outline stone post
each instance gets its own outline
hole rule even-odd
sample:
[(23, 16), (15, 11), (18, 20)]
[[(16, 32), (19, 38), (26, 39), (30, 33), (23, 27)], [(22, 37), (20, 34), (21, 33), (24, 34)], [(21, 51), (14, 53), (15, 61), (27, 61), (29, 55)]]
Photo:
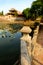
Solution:
[[(23, 35), (20, 40), (21, 40), (21, 65), (31, 65), (31, 59), (32, 61), (31, 54), (31, 36), (30, 36), (28, 31), (26, 31), (27, 29), (30, 30), (28, 28), (24, 27), (22, 30), (22, 32)], [(26, 29), (24, 30), (23, 31), (24, 28)]]

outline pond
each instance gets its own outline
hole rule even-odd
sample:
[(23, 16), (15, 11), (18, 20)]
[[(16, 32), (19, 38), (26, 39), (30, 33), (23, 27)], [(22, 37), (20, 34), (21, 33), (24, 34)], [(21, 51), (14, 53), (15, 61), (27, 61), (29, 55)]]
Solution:
[(11, 34), (11, 32), (10, 32), (6, 30), (7, 31), (1, 30), (0, 31), (0, 65), (12, 65), (16, 62), (14, 61), (17, 61), (20, 55), (20, 37), (22, 36), (20, 32), (18, 32)]

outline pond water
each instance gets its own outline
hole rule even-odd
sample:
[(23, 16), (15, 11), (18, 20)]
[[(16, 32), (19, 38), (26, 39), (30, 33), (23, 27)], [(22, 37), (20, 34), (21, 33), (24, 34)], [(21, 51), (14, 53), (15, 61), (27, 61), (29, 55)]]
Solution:
[[(4, 31), (2, 30), (2, 31), (0, 31), (0, 65), (13, 65), (17, 59), (19, 58), (20, 55), (20, 37), (22, 36), (20, 32), (13, 33), (12, 35), (11, 32), (8, 31)], [(3, 31), (3, 32), (2, 32)]]

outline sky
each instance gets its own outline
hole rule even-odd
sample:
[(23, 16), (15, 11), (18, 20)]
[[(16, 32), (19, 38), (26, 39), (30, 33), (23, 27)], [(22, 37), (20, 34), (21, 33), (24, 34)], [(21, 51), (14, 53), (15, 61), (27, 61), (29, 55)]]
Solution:
[(2, 11), (3, 9), (4, 13), (7, 13), (11, 8), (15, 8), (17, 10), (22, 12), (23, 10), (24, 9), (30, 7), (31, 7), (31, 5), (34, 0), (0, 0), (0, 11)]

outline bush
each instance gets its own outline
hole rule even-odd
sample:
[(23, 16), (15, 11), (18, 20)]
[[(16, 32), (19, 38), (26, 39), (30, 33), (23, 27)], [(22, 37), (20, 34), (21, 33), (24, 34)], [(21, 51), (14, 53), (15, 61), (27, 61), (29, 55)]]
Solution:
[(4, 11), (0, 12), (0, 15), (4, 15), (3, 12)]

